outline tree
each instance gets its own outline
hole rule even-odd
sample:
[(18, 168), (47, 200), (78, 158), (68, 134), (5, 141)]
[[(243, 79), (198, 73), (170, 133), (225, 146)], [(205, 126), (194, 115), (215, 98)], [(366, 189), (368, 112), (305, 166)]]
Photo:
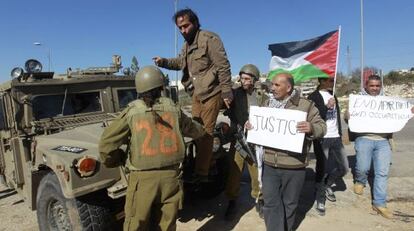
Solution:
[(137, 59), (134, 55), (132, 59), (131, 68), (132, 76), (136, 76), (134, 75), (138, 72), (139, 68)]
[(384, 78), (384, 84), (389, 85), (393, 84), (412, 83), (414, 82), (414, 74), (409, 73), (407, 74), (401, 74), (395, 71), (390, 71)]

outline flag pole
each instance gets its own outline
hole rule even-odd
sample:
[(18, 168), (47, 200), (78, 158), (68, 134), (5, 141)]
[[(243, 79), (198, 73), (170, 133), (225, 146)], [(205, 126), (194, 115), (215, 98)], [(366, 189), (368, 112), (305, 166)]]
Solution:
[(335, 96), (336, 83), (337, 77), (337, 70), (339, 59), (340, 42), (341, 32), (341, 27), (339, 24), (338, 31), (338, 41), (337, 52), (336, 61), (335, 70), (334, 79), (333, 92), (333, 96)]

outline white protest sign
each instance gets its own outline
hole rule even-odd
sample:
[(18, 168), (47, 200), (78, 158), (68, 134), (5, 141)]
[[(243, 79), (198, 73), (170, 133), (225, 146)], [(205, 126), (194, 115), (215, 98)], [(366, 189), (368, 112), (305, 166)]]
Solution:
[(296, 127), (298, 122), (302, 121), (306, 121), (306, 117), (307, 113), (296, 110), (272, 108), (265, 107), (251, 106), (249, 113), (249, 121), (254, 128), (248, 131), (247, 142), (265, 146), (294, 152), (301, 153), (305, 134), (303, 133), (298, 133)]
[(365, 133), (363, 132), (382, 133), (391, 133), (400, 131), (412, 116), (411, 109), (412, 105), (408, 101), (392, 97), (380, 96), (358, 95), (350, 95), (349, 102), (349, 112), (350, 116), (349, 123), (349, 127), (352, 132)]

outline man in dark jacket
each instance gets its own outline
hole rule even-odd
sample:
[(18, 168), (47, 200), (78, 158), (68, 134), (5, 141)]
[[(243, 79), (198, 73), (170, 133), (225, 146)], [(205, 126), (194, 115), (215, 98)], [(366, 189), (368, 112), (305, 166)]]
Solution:
[(319, 78), (319, 88), (309, 95), (308, 99), (312, 100), (319, 111), (320, 116), (325, 120), (327, 127), (327, 133), (323, 138), (314, 140), (314, 152), (317, 160), (316, 167), (316, 176), (315, 180), (316, 184), (316, 204), (315, 208), (320, 215), (325, 215), (325, 204), (326, 198), (330, 201), (335, 202), (336, 198), (331, 186), (334, 184), (337, 179), (344, 176), (348, 171), (349, 166), (347, 156), (345, 152), (341, 137), (341, 123), (340, 110), (337, 98), (332, 95), (334, 80), (333, 78)]

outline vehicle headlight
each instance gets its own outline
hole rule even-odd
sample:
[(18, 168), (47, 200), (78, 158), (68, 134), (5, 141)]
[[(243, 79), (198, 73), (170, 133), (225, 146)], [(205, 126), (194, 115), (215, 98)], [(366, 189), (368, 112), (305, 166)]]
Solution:
[(16, 78), (21, 78), (23, 76), (24, 72), (23, 68), (19, 67), (15, 67), (17, 68), (13, 68), (11, 72), (11, 76), (13, 79)]
[(86, 177), (90, 176), (95, 173), (97, 162), (95, 159), (87, 156), (85, 156), (78, 160), (78, 161), (75, 166), (77, 170), (81, 177)]
[(132, 73), (131, 72), (130, 68), (124, 68), (123, 70), (123, 74), (127, 76), (128, 76)]
[(42, 71), (42, 65), (38, 60), (32, 59), (30, 59), (26, 61), (25, 66), (25, 70), (29, 73), (38, 73)]

